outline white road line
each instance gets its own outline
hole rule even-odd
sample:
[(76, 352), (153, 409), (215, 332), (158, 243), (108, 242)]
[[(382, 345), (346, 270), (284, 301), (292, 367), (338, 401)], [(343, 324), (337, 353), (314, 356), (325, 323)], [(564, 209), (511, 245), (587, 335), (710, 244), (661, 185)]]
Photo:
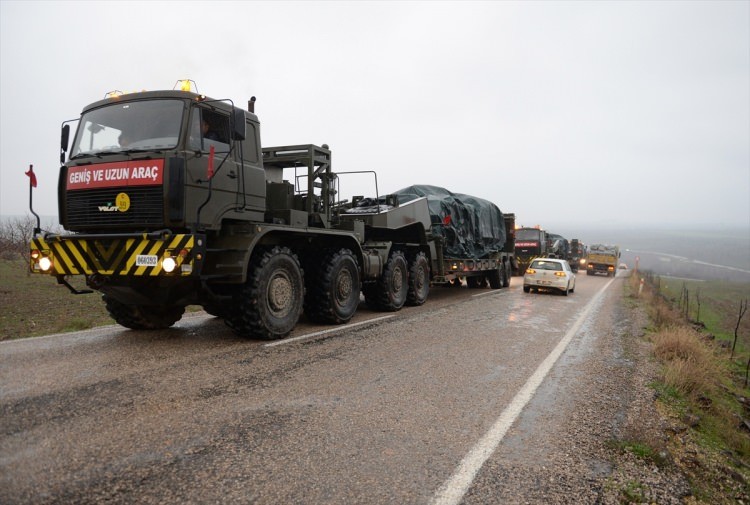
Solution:
[(573, 337), (584, 323), (595, 305), (614, 280), (613, 278), (601, 288), (587, 305), (582, 313), (555, 348), (545, 359), (516, 395), (490, 429), (478, 442), (463, 459), (453, 474), (438, 490), (431, 501), (431, 505), (457, 505), (471, 485), (479, 470), (496, 449), (511, 426), (531, 399), (551, 369), (570, 343)]
[(494, 295), (507, 292), (507, 289), (503, 290), (504, 289), (494, 289), (490, 291), (487, 291), (471, 295), (473, 298), (478, 297), (490, 295)]
[(295, 342), (302, 340), (308, 339), (328, 333), (344, 331), (362, 325), (384, 320), (395, 317), (395, 315), (387, 315), (355, 323), (338, 326), (333, 328), (299, 336), (287, 339), (280, 340), (270, 343), (265, 344), (264, 347), (271, 347), (278, 346)]

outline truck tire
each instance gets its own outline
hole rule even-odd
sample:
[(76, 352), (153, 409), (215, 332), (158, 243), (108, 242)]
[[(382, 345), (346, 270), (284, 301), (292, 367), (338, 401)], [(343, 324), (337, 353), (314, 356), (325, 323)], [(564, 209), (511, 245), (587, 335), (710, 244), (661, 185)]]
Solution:
[(502, 278), (504, 270), (502, 266), (501, 267), (490, 271), (487, 276), (489, 281), (490, 287), (492, 289), (500, 289), (503, 284)]
[(358, 307), (360, 298), (360, 283), (359, 270), (356, 258), (350, 249), (342, 249), (338, 251), (330, 252), (324, 256), (316, 269), (308, 268), (306, 277), (307, 287), (304, 310), (308, 318), (314, 322), (338, 324), (346, 323), (352, 318)]
[(156, 306), (126, 305), (106, 295), (102, 296), (106, 309), (112, 318), (120, 325), (135, 330), (151, 330), (164, 329), (170, 327), (175, 323), (180, 320), (184, 312), (184, 306)]
[(406, 304), (410, 306), (418, 306), (424, 304), (428, 296), (430, 287), (430, 265), (425, 253), (421, 251), (411, 257), (409, 264), (409, 270), (408, 291), (406, 300)]
[(512, 273), (512, 267), (509, 262), (505, 262), (507, 263), (504, 263), (504, 270), (505, 274), (503, 280), (502, 287), (505, 288), (509, 287), (511, 283)]
[(467, 276), (466, 279), (467, 287), (471, 289), (477, 289), (481, 288), (486, 287), (486, 278), (482, 276)]
[(366, 302), (372, 309), (383, 311), (397, 311), (401, 309), (405, 303), (408, 292), (408, 269), (406, 260), (403, 252), (394, 250), (391, 254), (386, 264), (383, 272), (380, 278), (374, 283), (365, 286), (364, 293)]
[(268, 340), (283, 338), (288, 335), (297, 323), (303, 308), (304, 290), (303, 273), (296, 255), (287, 247), (275, 246), (274, 248), (254, 255), (247, 281), (241, 290), (235, 304), (235, 311), (224, 320), (241, 336)]

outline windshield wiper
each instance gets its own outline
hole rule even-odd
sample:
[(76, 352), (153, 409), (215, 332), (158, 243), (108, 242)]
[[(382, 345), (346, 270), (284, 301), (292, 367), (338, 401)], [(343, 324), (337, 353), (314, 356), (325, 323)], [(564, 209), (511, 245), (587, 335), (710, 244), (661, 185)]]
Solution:
[(80, 153), (76, 155), (70, 157), (69, 159), (74, 160), (72, 159), (77, 159), (90, 156), (94, 156), (101, 159), (101, 158), (100, 154), (92, 152), (87, 152), (83, 153)]

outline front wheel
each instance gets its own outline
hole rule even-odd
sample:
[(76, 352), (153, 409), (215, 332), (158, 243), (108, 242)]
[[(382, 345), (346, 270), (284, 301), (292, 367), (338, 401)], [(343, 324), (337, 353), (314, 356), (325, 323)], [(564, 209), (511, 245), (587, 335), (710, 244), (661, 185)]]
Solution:
[(163, 306), (129, 305), (124, 304), (106, 295), (102, 296), (106, 309), (112, 318), (120, 325), (135, 330), (150, 330), (165, 329), (171, 326), (181, 319), (184, 312), (184, 306)]
[(303, 308), (304, 288), (303, 274), (296, 256), (289, 248), (276, 246), (272, 249), (254, 254), (247, 281), (236, 300), (234, 314), (226, 319), (227, 324), (239, 334), (246, 337), (268, 339), (279, 339), (288, 335), (297, 323)]

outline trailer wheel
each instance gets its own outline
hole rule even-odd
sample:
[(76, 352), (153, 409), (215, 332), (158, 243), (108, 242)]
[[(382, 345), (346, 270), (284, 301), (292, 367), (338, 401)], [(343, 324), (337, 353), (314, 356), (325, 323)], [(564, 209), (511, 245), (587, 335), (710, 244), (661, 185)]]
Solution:
[(466, 279), (467, 287), (471, 289), (477, 289), (481, 288), (486, 287), (487, 282), (485, 276), (467, 276)]
[(239, 334), (246, 337), (268, 339), (280, 339), (288, 335), (297, 323), (303, 308), (304, 288), (303, 273), (297, 258), (288, 247), (276, 247), (254, 256), (254, 260), (246, 283), (241, 290), (235, 305), (236, 309), (232, 315), (226, 319), (227, 324)]
[(106, 295), (102, 296), (106, 309), (112, 318), (120, 325), (135, 330), (151, 330), (164, 329), (170, 327), (182, 318), (184, 311), (184, 306), (156, 306), (126, 305)]
[(353, 316), (359, 304), (360, 294), (360, 281), (358, 264), (352, 251), (348, 249), (341, 250), (329, 253), (323, 257), (317, 269), (308, 268), (307, 283), (307, 291), (304, 310), (308, 318), (315, 322), (339, 324), (348, 322)]
[(502, 287), (505, 288), (509, 287), (511, 283), (512, 273), (512, 267), (510, 263), (511, 262), (508, 262), (504, 263), (504, 276), (503, 280)]
[(411, 257), (409, 264), (409, 273), (408, 290), (406, 304), (412, 306), (418, 306), (424, 304), (428, 296), (430, 287), (430, 265), (425, 253), (421, 251)]
[(406, 301), (408, 290), (408, 272), (407, 263), (403, 252), (394, 250), (388, 260), (381, 276), (375, 283), (366, 286), (364, 291), (366, 303), (371, 307), (377, 310), (386, 311), (397, 311), (401, 309)]
[(487, 276), (489, 281), (490, 287), (492, 289), (500, 289), (503, 284), (502, 278), (504, 270), (502, 266), (501, 267), (490, 271)]

